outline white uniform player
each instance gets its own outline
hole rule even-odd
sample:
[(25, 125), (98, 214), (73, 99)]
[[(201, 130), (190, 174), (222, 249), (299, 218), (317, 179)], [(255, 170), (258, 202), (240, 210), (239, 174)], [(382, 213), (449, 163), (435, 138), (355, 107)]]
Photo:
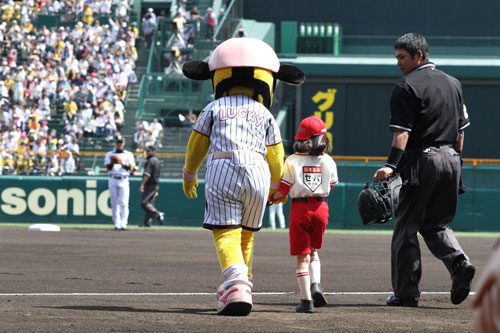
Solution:
[(207, 163), (205, 192), (206, 206), (204, 227), (210, 229), (222, 226), (242, 226), (247, 229), (255, 231), (261, 228), (264, 211), (270, 186), (270, 173), (268, 164), (265, 158), (267, 146), (275, 145), (281, 142), (281, 135), (276, 122), (269, 110), (263, 105), (244, 95), (237, 95), (220, 98), (214, 101), (205, 108), (194, 128), (198, 133), (210, 137), (209, 156)]
[[(125, 142), (122, 137), (117, 137), (116, 142), (116, 149), (107, 153), (104, 162), (108, 170), (109, 179), (108, 182), (108, 186), (110, 194), (110, 199), (112, 211), (112, 219), (116, 230), (126, 230), (128, 222), (129, 208), (129, 196), (130, 192), (129, 183), (129, 177), (134, 171), (136, 167), (134, 157), (132, 153), (123, 149)], [(121, 161), (121, 164), (112, 162), (112, 155), (117, 155)]]

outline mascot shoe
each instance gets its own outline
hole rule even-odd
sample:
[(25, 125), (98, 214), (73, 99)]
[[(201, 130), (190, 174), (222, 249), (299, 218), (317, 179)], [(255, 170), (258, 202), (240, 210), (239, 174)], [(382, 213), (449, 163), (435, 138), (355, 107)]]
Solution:
[(252, 294), (251, 289), (248, 285), (242, 284), (237, 284), (223, 290), (223, 285), (220, 286), (217, 294), (218, 302), (217, 307), (217, 311), (218, 315), (235, 316), (245, 316), (249, 314), (251, 310), (253, 305), (252, 300)]

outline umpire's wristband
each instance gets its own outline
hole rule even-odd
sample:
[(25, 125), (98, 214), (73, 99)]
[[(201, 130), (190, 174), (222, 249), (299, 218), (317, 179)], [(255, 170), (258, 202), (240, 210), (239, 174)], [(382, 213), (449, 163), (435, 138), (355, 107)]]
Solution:
[(395, 170), (397, 167), (401, 159), (403, 154), (403, 150), (400, 149), (395, 147), (392, 147), (389, 155), (385, 164), (385, 166), (389, 167)]

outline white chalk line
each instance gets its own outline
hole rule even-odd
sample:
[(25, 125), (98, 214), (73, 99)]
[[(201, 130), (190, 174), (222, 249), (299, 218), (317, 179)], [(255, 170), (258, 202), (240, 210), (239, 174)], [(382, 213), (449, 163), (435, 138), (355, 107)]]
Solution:
[[(0, 293), (0, 297), (107, 297), (111, 296), (116, 297), (151, 296), (169, 297), (170, 296), (216, 296), (215, 292), (207, 293), (194, 293), (190, 292), (172, 293), (154, 293), (141, 292), (137, 293)], [(382, 295), (389, 295), (393, 292), (325, 292), (324, 295), (344, 295), (359, 296)], [(288, 295), (298, 294), (298, 292), (252, 292), (253, 295), (267, 296)], [(426, 291), (420, 293), (423, 295), (450, 295), (450, 292)], [(470, 292), (470, 295), (475, 295), (475, 292)]]

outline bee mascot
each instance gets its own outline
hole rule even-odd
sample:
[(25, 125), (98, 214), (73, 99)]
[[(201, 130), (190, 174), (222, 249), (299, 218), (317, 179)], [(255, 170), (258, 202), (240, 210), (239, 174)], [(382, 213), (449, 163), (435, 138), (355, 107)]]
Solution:
[(193, 129), (188, 144), (183, 174), (185, 195), (190, 199), (197, 197), (196, 188), (198, 184), (197, 171), (208, 152), (206, 175), (204, 228), (212, 230), (216, 250), (222, 272), (223, 283), (217, 289), (217, 314), (222, 315), (244, 316), (249, 314), (252, 308), (252, 261), (254, 242), (254, 233), (261, 228), (265, 208), (269, 198), (278, 188), (282, 174), (284, 151), (279, 127), (269, 110), (278, 78), (288, 84), (299, 85), (305, 81), (304, 73), (295, 66), (281, 64), (275, 52), (269, 45), (258, 39), (244, 37), (229, 39), (219, 45), (213, 52), (208, 62), (192, 61), (184, 64), (183, 72), (186, 77), (195, 80), (210, 80), (213, 88), (215, 99), (204, 108)]

